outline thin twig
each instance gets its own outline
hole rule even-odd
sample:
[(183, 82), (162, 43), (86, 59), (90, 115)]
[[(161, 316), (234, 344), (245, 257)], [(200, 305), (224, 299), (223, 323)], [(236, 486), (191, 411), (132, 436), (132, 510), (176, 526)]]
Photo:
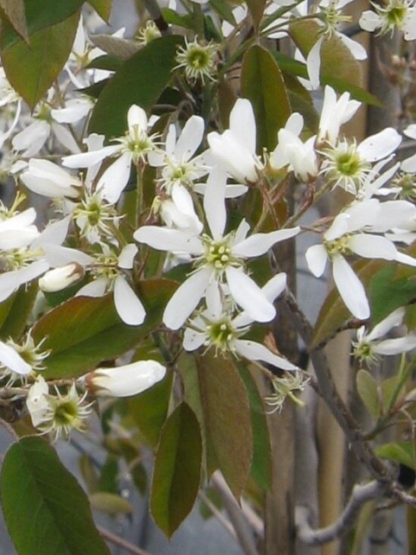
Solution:
[(108, 530), (100, 526), (97, 526), (98, 531), (99, 531), (103, 538), (113, 544), (118, 546), (135, 555), (151, 555), (149, 552), (145, 551), (124, 539), (114, 534)]
[(214, 486), (215, 486), (221, 497), (226, 511), (233, 526), (242, 549), (246, 555), (259, 555), (255, 543), (253, 533), (243, 512), (237, 503), (221, 475), (215, 474), (211, 479)]
[(203, 503), (205, 503), (208, 508), (212, 513), (215, 518), (220, 522), (231, 536), (235, 539), (237, 539), (237, 537), (234, 529), (230, 522), (226, 519), (222, 513), (208, 497), (202, 490), (199, 494), (199, 496)]
[(378, 481), (373, 481), (364, 485), (356, 485), (353, 490), (350, 498), (343, 512), (335, 523), (327, 527), (319, 529), (313, 529), (309, 523), (310, 508), (303, 506), (298, 506), (295, 510), (295, 518), (299, 540), (309, 545), (322, 545), (330, 542), (340, 537), (348, 531), (352, 526), (362, 506), (367, 502), (383, 495), (386, 491), (386, 484)]

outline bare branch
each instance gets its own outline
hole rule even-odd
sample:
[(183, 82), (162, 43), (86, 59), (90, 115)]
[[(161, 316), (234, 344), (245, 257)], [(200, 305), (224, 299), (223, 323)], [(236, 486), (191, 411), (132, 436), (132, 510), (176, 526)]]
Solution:
[(108, 530), (98, 525), (97, 528), (103, 538), (113, 544), (123, 548), (130, 553), (134, 555), (151, 555), (149, 552), (145, 551), (124, 539), (114, 534)]
[(215, 474), (211, 479), (214, 485), (218, 491), (222, 499), (226, 511), (233, 526), (242, 549), (246, 555), (259, 555), (255, 544), (254, 535), (245, 515), (233, 496), (221, 475)]
[(319, 529), (313, 529), (309, 523), (309, 519), (310, 509), (305, 506), (298, 506), (295, 510), (295, 518), (299, 540), (309, 545), (320, 545), (328, 543), (340, 537), (351, 528), (362, 506), (367, 502), (381, 496), (386, 493), (386, 484), (379, 481), (373, 481), (364, 485), (356, 485), (353, 490), (347, 505), (337, 521), (330, 526)]

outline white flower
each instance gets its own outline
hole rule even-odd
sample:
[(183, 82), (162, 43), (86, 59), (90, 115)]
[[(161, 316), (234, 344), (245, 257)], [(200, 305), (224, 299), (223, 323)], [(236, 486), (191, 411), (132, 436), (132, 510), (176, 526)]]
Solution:
[(84, 268), (79, 264), (74, 262), (62, 267), (58, 267), (48, 271), (39, 280), (39, 288), (44, 292), (56, 292), (66, 288), (72, 285), (81, 279), (84, 275)]
[(1, 372), (2, 376), (11, 376), (15, 379), (29, 375), (32, 371), (32, 366), (25, 361), (13, 347), (1, 341), (0, 342), (0, 358)]
[(324, 98), (319, 125), (318, 142), (325, 140), (334, 146), (337, 142), (341, 126), (352, 118), (360, 106), (360, 102), (354, 100), (350, 100), (350, 94), (347, 92), (343, 93), (338, 100), (334, 89), (326, 85), (324, 92)]
[(21, 180), (28, 189), (43, 196), (54, 198), (78, 198), (80, 194), (80, 189), (82, 186), (82, 182), (79, 178), (68, 173), (55, 163), (45, 160), (32, 158), (26, 171), (21, 174)]
[(208, 188), (204, 200), (204, 205), (211, 236), (204, 234), (197, 236), (177, 230), (152, 226), (144, 226), (135, 231), (134, 238), (139, 242), (144, 243), (158, 250), (189, 255), (194, 263), (195, 270), (173, 295), (165, 310), (163, 320), (166, 326), (172, 329), (179, 329), (197, 306), (212, 281), (228, 284), (230, 295), (238, 305), (249, 313), (253, 320), (264, 322), (272, 320), (276, 313), (274, 306), (244, 270), (244, 264), (247, 259), (263, 255), (276, 243), (293, 237), (299, 233), (300, 228), (285, 229), (268, 233), (259, 233), (246, 238), (249, 227), (244, 219), (236, 230), (224, 236), (226, 224), (225, 192), (226, 180), (222, 178), (217, 180), (214, 186)]
[(323, 236), (323, 244), (311, 246), (305, 254), (310, 271), (318, 278), (323, 274), (328, 259), (332, 261), (334, 281), (345, 304), (352, 314), (358, 319), (365, 320), (370, 316), (370, 308), (363, 285), (347, 262), (345, 257), (353, 254), (369, 259), (397, 260), (401, 262), (415, 264), (415, 260), (410, 257), (406, 258), (398, 252), (392, 241), (377, 234), (385, 232), (399, 222), (403, 223), (415, 214), (416, 209), (412, 204), (405, 201), (392, 201), (381, 204), (375, 198), (367, 201), (356, 203), (338, 215)]
[(314, 89), (318, 88), (320, 83), (320, 67), (321, 63), (320, 56), (321, 49), (325, 39), (335, 36), (348, 48), (354, 58), (358, 60), (365, 60), (368, 56), (365, 48), (357, 42), (349, 38), (343, 33), (338, 30), (341, 23), (351, 21), (351, 16), (341, 14), (343, 8), (353, 0), (321, 0), (318, 6), (322, 19), (314, 20), (319, 24), (321, 28), (319, 32), (320, 37), (308, 53), (307, 60), (307, 69), (311, 84)]
[[(297, 367), (282, 357), (277, 355), (258, 342), (241, 339), (239, 338), (247, 333), (254, 320), (250, 316), (246, 310), (234, 317), (231, 310), (225, 306), (222, 297), (223, 292), (214, 282), (209, 288), (206, 295), (207, 309), (199, 313), (196, 317), (191, 319), (185, 330), (183, 346), (188, 351), (193, 351), (203, 346), (207, 348), (215, 348), (216, 353), (231, 353), (249, 360), (265, 362), (283, 370), (290, 371), (296, 370)], [(286, 274), (278, 274), (271, 279), (261, 290), (267, 300), (271, 303), (283, 292), (286, 286)]]
[(127, 112), (128, 131), (125, 136), (114, 139), (118, 144), (108, 146), (95, 150), (63, 158), (63, 165), (70, 168), (88, 168), (97, 164), (108, 157), (117, 158), (101, 176), (97, 184), (96, 190), (101, 194), (103, 199), (112, 204), (117, 202), (129, 179), (132, 165), (145, 161), (150, 153), (156, 150), (155, 136), (147, 134), (148, 121), (145, 111), (138, 106), (134, 105)]
[(392, 128), (387, 128), (382, 131), (367, 138), (358, 145), (345, 139), (339, 142), (334, 146), (330, 146), (321, 150), (324, 159), (322, 163), (320, 172), (328, 182), (333, 183), (333, 187), (338, 186), (354, 195), (358, 195), (365, 184), (368, 180), (368, 177), (373, 171), (371, 164), (379, 161), (390, 156), (397, 149), (403, 139), (398, 132)]
[(102, 255), (96, 255), (95, 260), (90, 257), (91, 265), (91, 269), (95, 277), (94, 281), (89, 283), (83, 287), (77, 292), (77, 296), (101, 297), (109, 291), (114, 291), (114, 303), (118, 314), (122, 321), (128, 325), (136, 326), (142, 324), (145, 318), (145, 310), (142, 304), (129, 284), (123, 270), (132, 270), (134, 259), (138, 251), (137, 246), (130, 244), (124, 247), (118, 257), (104, 244), (103, 247), (104, 251)]
[(185, 47), (179, 47), (176, 58), (178, 64), (175, 69), (183, 67), (184, 69), (186, 78), (191, 82), (199, 80), (204, 84), (205, 77), (215, 82), (216, 64), (216, 60), (218, 49), (218, 45), (213, 42), (203, 44), (199, 42), (197, 38), (190, 42), (185, 38)]
[(369, 334), (364, 326), (357, 330), (357, 341), (353, 343), (354, 349), (354, 356), (360, 360), (370, 363), (377, 359), (377, 355), (386, 356), (390, 356), (408, 352), (416, 348), (416, 337), (413, 335), (407, 335), (403, 337), (390, 339), (380, 339), (386, 335), (394, 328), (402, 325), (405, 314), (404, 308), (399, 308), (392, 313), (376, 325)]
[(49, 105), (45, 103), (41, 103), (36, 113), (33, 117), (34, 119), (30, 125), (25, 128), (13, 137), (12, 144), (13, 148), (20, 153), (22, 157), (30, 158), (36, 155), (42, 148), (52, 133), (56, 138), (69, 152), (76, 153), (80, 150), (76, 142), (69, 129), (59, 122), (53, 114), (57, 112), (51, 109)]
[(32, 421), (33, 426), (37, 428), (44, 422), (47, 417), (49, 404), (48, 403), (47, 397), (49, 390), (48, 384), (47, 384), (42, 376), (38, 376), (36, 382), (30, 387), (26, 401), (26, 405)]
[(158, 382), (163, 379), (166, 373), (166, 368), (155, 360), (145, 360), (132, 363), (127, 365), (114, 368), (99, 368), (87, 375), (85, 379), (87, 386), (97, 395), (119, 397), (125, 397), (138, 394), (148, 389)]
[(245, 183), (255, 183), (258, 179), (258, 172), (262, 170), (262, 165), (256, 154), (256, 126), (253, 109), (250, 102), (245, 99), (238, 99), (233, 108), (230, 114), (230, 129), (225, 131), (222, 135), (216, 132), (209, 133), (207, 138), (213, 157), (218, 164), (233, 177), (239, 181)]
[(360, 18), (359, 23), (362, 29), (371, 32), (378, 30), (381, 35), (389, 33), (393, 33), (396, 28), (404, 32), (404, 39), (409, 41), (416, 39), (416, 8), (411, 0), (389, 0), (386, 6), (384, 7), (372, 2), (371, 3), (375, 11), (369, 10), (363, 12)]
[[(416, 153), (402, 162), (401, 169), (408, 173), (416, 173)], [(411, 124), (402, 132), (410, 138), (416, 140), (416, 124)]]
[(275, 149), (270, 155), (269, 161), (273, 169), (280, 169), (288, 165), (289, 171), (293, 171), (296, 177), (302, 181), (307, 182), (318, 174), (317, 156), (315, 150), (315, 146), (316, 136), (311, 136), (304, 144), (299, 137), (303, 128), (303, 117), (297, 113), (293, 113), (289, 118), (284, 128), (280, 129), (278, 133), (278, 144)]

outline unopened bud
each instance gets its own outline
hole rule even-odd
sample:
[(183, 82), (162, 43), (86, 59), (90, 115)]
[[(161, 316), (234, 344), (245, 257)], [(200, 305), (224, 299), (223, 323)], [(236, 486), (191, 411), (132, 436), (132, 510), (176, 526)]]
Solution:
[(135, 362), (131, 364), (114, 368), (100, 368), (88, 374), (85, 378), (85, 385), (96, 395), (122, 397), (132, 396), (142, 392), (151, 387), (165, 376), (166, 371), (165, 367), (156, 361), (152, 360)]
[(42, 291), (48, 293), (60, 291), (79, 281), (84, 275), (84, 268), (79, 264), (74, 262), (62, 267), (56, 268), (45, 273), (43, 277), (39, 279), (39, 286)]

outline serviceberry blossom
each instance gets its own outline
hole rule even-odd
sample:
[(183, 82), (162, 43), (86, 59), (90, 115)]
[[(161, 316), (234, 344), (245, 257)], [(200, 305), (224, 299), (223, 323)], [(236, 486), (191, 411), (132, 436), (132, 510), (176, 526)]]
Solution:
[(225, 234), (226, 222), (225, 194), (226, 177), (219, 172), (217, 182), (207, 189), (204, 199), (205, 212), (211, 235), (203, 233), (198, 236), (187, 233), (183, 231), (153, 226), (144, 226), (135, 231), (134, 238), (140, 243), (144, 243), (158, 250), (190, 255), (195, 270), (175, 293), (165, 309), (163, 320), (166, 326), (172, 329), (179, 329), (197, 306), (212, 281), (228, 284), (230, 294), (236, 304), (246, 311), (255, 321), (264, 322), (272, 320), (276, 313), (275, 308), (262, 291), (248, 275), (245, 269), (245, 263), (248, 259), (263, 255), (276, 243), (293, 237), (299, 233), (300, 228), (283, 229), (269, 233), (258, 233), (247, 238), (249, 227), (246, 221), (242, 220), (237, 230)]
[[(242, 338), (249, 330), (253, 320), (246, 311), (235, 315), (233, 310), (224, 294), (223, 289), (213, 282), (208, 288), (206, 296), (207, 309), (197, 313), (188, 323), (185, 329), (183, 345), (186, 351), (193, 351), (203, 346), (205, 349), (214, 348), (217, 354), (225, 355), (229, 353), (248, 360), (265, 362), (283, 370), (290, 371), (296, 370), (297, 367), (285, 359), (272, 352), (260, 343)], [(286, 274), (281, 273), (273, 277), (261, 290), (271, 304), (283, 292), (286, 286)]]
[(217, 164), (239, 182), (248, 184), (257, 182), (259, 174), (263, 167), (262, 164), (256, 154), (256, 126), (253, 109), (250, 102), (245, 99), (238, 99), (235, 104), (230, 114), (230, 128), (221, 134), (214, 132), (210, 133), (207, 138), (213, 158)]
[(371, 32), (377, 31), (381, 35), (392, 33), (397, 29), (403, 32), (404, 39), (408, 41), (416, 39), (416, 8), (412, 0), (390, 0), (383, 6), (371, 1), (371, 4), (374, 10), (368, 10), (363, 12), (360, 18), (359, 23), (362, 29)]
[(69, 168), (88, 168), (97, 164), (109, 157), (117, 159), (103, 172), (98, 181), (96, 189), (101, 194), (103, 199), (112, 204), (116, 203), (128, 182), (132, 166), (147, 161), (149, 154), (157, 150), (155, 134), (149, 135), (147, 131), (148, 125), (147, 115), (143, 109), (138, 106), (134, 105), (127, 112), (128, 131), (125, 136), (114, 139), (117, 144), (108, 146), (80, 154), (70, 156), (63, 158), (63, 165)]
[(158, 382), (163, 379), (166, 373), (166, 368), (161, 364), (154, 360), (143, 360), (126, 365), (113, 368), (99, 368), (87, 375), (84, 379), (87, 386), (95, 395), (103, 396), (122, 397), (132, 396), (140, 393), (148, 389)]
[(416, 348), (416, 336), (412, 335), (406, 335), (401, 337), (388, 339), (381, 339), (395, 328), (402, 326), (405, 313), (405, 309), (401, 307), (393, 312), (375, 326), (371, 332), (367, 332), (366, 327), (363, 326), (357, 330), (357, 339), (353, 344), (353, 349), (354, 356), (362, 362), (370, 364), (374, 362), (381, 356), (391, 356), (411, 351)]
[(323, 243), (309, 248), (306, 253), (306, 259), (310, 270), (316, 277), (320, 277), (324, 272), (328, 259), (332, 264), (334, 281), (345, 304), (352, 314), (358, 319), (365, 320), (370, 317), (370, 309), (368, 301), (363, 285), (345, 258), (354, 254), (364, 258), (371, 259), (397, 260), (406, 263), (415, 264), (415, 260), (399, 253), (392, 241), (379, 234), (384, 233), (393, 227), (405, 222), (415, 216), (416, 208), (412, 204), (405, 201), (390, 201), (381, 204), (376, 198), (356, 203), (337, 215), (331, 226), (323, 235)]

